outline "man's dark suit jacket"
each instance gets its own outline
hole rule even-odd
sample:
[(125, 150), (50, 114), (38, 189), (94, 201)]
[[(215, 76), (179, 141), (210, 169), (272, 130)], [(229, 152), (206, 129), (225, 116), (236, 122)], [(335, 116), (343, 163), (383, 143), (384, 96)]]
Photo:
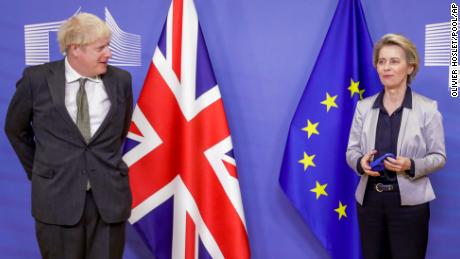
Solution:
[(8, 110), (5, 127), (6, 133), (32, 184), (32, 214), (36, 220), (49, 224), (74, 225), (80, 220), (83, 212), (88, 178), (91, 184), (94, 199), (103, 220), (107, 223), (123, 222), (130, 216), (131, 204), (131, 196), (128, 178), (128, 168), (121, 158), (121, 147), (129, 127), (132, 111), (132, 100), (131, 75), (126, 71), (110, 66), (105, 74), (101, 76), (111, 104), (108, 114), (90, 141), (86, 143), (78, 128), (71, 118), (65, 105), (65, 64), (63, 60), (26, 68), (22, 77), (18, 82)]

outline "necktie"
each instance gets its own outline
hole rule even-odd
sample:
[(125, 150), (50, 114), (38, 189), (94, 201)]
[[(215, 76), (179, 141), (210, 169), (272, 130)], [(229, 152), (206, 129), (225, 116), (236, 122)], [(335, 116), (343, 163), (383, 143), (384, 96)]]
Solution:
[(85, 84), (88, 79), (86, 78), (81, 78), (78, 80), (80, 85), (79, 90), (78, 90), (76, 99), (77, 105), (77, 113), (76, 124), (78, 128), (83, 136), (86, 142), (87, 143), (88, 143), (91, 137), (90, 123), (89, 114), (89, 109), (87, 96), (85, 88)]

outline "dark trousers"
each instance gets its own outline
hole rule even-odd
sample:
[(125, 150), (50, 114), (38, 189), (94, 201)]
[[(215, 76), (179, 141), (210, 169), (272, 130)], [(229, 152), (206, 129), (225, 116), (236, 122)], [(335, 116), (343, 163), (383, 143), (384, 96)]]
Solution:
[(103, 221), (100, 216), (90, 190), (86, 198), (85, 208), (81, 219), (76, 225), (70, 226), (54, 225), (36, 221), (36, 234), (42, 258), (47, 259), (114, 259), (122, 258), (124, 248), (125, 236), (125, 222), (113, 224), (108, 224)]
[(363, 206), (357, 204), (358, 216), (361, 238), (363, 256), (367, 259), (421, 259), (425, 258), (428, 236), (429, 219), (430, 215), (429, 203), (412, 206), (400, 206), (400, 191), (390, 192), (378, 192), (368, 185), (365, 196)]

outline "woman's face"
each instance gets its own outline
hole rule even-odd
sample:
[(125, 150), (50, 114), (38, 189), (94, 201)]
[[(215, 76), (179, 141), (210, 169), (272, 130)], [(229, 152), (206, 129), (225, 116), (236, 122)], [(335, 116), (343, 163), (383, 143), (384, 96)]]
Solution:
[(406, 56), (404, 51), (401, 47), (394, 45), (388, 45), (382, 47), (379, 52), (379, 57), (377, 63), (377, 70), (382, 84), (384, 85), (385, 89), (393, 89), (404, 88), (407, 84), (407, 76), (411, 74), (414, 68), (413, 66), (408, 64), (406, 60)]

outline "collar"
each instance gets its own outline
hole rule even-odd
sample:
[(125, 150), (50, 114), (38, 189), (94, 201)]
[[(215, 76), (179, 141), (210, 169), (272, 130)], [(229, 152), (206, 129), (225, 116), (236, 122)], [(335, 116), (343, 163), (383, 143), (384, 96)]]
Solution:
[(80, 79), (81, 78), (87, 78), (88, 80), (93, 82), (98, 83), (102, 82), (101, 78), (99, 76), (93, 77), (86, 77), (79, 74), (70, 64), (67, 57), (65, 57), (65, 73), (66, 83), (71, 83), (76, 81)]
[[(400, 108), (405, 108), (412, 109), (412, 92), (410, 87), (408, 86), (406, 89), (405, 95), (401, 106)], [(377, 108), (381, 110), (385, 110), (383, 103), (383, 98), (385, 91), (384, 89), (382, 92), (380, 92), (375, 101), (372, 107), (373, 108)]]

